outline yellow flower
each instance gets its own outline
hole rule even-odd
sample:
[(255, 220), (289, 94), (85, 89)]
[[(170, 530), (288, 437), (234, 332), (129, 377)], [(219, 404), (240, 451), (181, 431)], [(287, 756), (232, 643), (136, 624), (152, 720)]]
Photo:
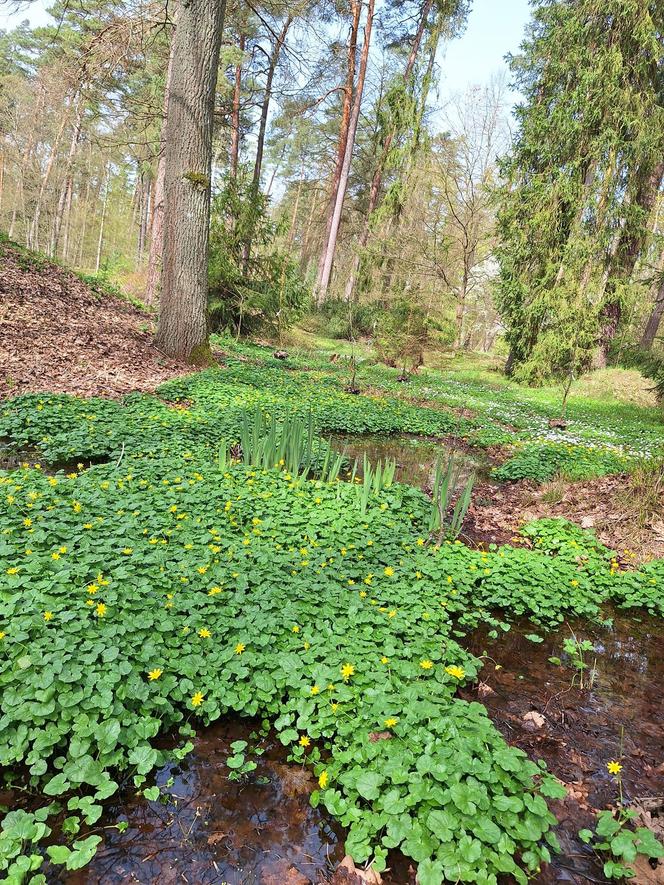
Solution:
[(300, 737), (299, 741), (299, 745), (303, 747), (307, 747), (309, 746), (311, 742), (309, 737), (305, 735), (304, 735)]
[(466, 676), (464, 669), (456, 665), (452, 665), (445, 668), (445, 672), (457, 679), (462, 679)]
[(367, 595), (367, 591), (360, 591), (359, 594), (360, 598), (366, 598), (368, 594)]
[(310, 691), (311, 695), (316, 695), (320, 693), (320, 687), (317, 685), (315, 685), (311, 687)]
[(299, 633), (301, 628), (298, 625), (294, 625), (293, 627), (292, 625), (292, 632), (294, 633)]
[(58, 552), (54, 552), (51, 554), (51, 558), (54, 560), (58, 560), (60, 559), (60, 555)]
[(14, 575), (18, 574), (20, 568), (16, 567), (11, 567), (6, 570), (7, 575)]
[(618, 775), (622, 770), (622, 765), (617, 761), (611, 761), (607, 764), (607, 768), (610, 774), (614, 775)]
[(397, 612), (396, 610), (392, 610), (388, 612), (388, 618), (393, 618), (396, 616)]
[(246, 646), (246, 645), (242, 643), (238, 643), (235, 647), (234, 649), (235, 653), (239, 655), (240, 654), (245, 650)]
[(107, 606), (103, 603), (99, 603), (96, 607), (95, 612), (98, 617), (103, 617), (105, 614), (107, 610)]
[(124, 549), (123, 547), (122, 553), (125, 555), (131, 555), (133, 552), (133, 548), (129, 547), (125, 547)]
[(394, 575), (394, 570), (393, 568), (388, 566), (384, 568), (384, 574), (389, 577)]
[(198, 707), (202, 703), (204, 699), (204, 695), (199, 691), (194, 694), (191, 699), (191, 703), (193, 707)]
[(53, 618), (53, 613), (49, 611), (45, 611), (43, 615), (44, 621), (47, 622), (51, 621)]
[(386, 719), (385, 718), (384, 723), (386, 727), (390, 728), (394, 726), (398, 723), (398, 719), (393, 717), (390, 717)]
[(309, 650), (310, 646), (310, 644), (307, 640), (303, 643), (303, 647), (305, 651)]
[(381, 658), (381, 662), (382, 664), (386, 664), (389, 663), (389, 658), (386, 656), (382, 656)]
[(339, 705), (339, 703), (337, 702), (332, 702), (331, 705), (330, 705), (333, 712), (336, 713), (338, 709)]
[(425, 542), (424, 539), (420, 538), (418, 538), (417, 542), (417, 546), (423, 546)]
[(76, 501), (72, 504), (75, 513), (79, 513), (81, 511), (82, 507), (81, 503)]
[(320, 789), (324, 789), (327, 787), (329, 780), (328, 774), (325, 769), (319, 776), (318, 781)]
[(97, 593), (98, 591), (98, 586), (94, 584), (90, 584), (87, 588), (87, 592), (88, 594), (93, 595)]
[(88, 530), (93, 528), (93, 524), (91, 523), (85, 523), (84, 525), (83, 523), (83, 528)]
[(222, 592), (222, 588), (215, 586), (216, 587), (212, 587), (208, 592), (208, 595), (211, 596), (217, 595), (221, 593)]
[(202, 628), (198, 630), (198, 633), (199, 637), (206, 639), (206, 638), (210, 638), (211, 634), (211, 632), (206, 628)]
[(430, 670), (434, 666), (432, 661), (428, 659), (424, 659), (422, 660), (421, 660), (419, 665), (422, 669), (426, 670)]
[(148, 677), (150, 681), (154, 681), (160, 678), (163, 673), (163, 669), (159, 668), (156, 668), (148, 672)]
[(341, 674), (343, 678), (344, 682), (348, 682), (351, 676), (355, 675), (355, 668), (351, 663), (347, 663), (341, 666)]
[(32, 526), (32, 519), (30, 518), (25, 518), (23, 521), (23, 525), (28, 528)]
[(0, 640), (4, 639), (6, 635), (7, 634), (3, 631), (0, 631)]

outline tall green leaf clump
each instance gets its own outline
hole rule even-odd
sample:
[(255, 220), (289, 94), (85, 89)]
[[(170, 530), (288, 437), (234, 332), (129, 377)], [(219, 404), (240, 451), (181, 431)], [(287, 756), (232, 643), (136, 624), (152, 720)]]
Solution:
[(603, 358), (618, 329), (628, 283), (648, 236), (648, 218), (664, 171), (664, 88), (661, 65), (664, 6), (655, 0), (583, 0), (573, 3), (556, 0), (535, 0), (532, 25), (518, 55), (511, 59), (511, 70), (525, 101), (516, 109), (517, 129), (511, 153), (501, 162), (504, 181), (499, 195), (500, 275), (496, 293), (497, 304), (506, 325), (510, 355), (509, 368), (517, 378), (534, 382), (588, 367), (597, 349)]

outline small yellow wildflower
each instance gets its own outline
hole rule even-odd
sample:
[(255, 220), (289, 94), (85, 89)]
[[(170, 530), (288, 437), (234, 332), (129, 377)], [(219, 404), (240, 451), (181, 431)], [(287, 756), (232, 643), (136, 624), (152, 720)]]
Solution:
[(194, 694), (191, 699), (191, 703), (193, 707), (197, 707), (203, 703), (204, 697), (203, 693), (199, 691)]
[(33, 523), (32, 519), (28, 517), (23, 520), (23, 525), (27, 528), (31, 527)]
[(383, 721), (386, 727), (391, 728), (397, 724), (398, 723), (398, 719), (393, 717), (389, 717)]
[(301, 631), (300, 630), (301, 628), (297, 625), (293, 625), (292, 628), (291, 627), (293, 633), (297, 633)]
[(394, 569), (389, 566), (384, 568), (384, 575), (390, 577), (394, 575)]
[(387, 656), (383, 655), (381, 658), (381, 662), (382, 664), (386, 664), (389, 663), (389, 659)]
[(434, 665), (432, 661), (428, 659), (423, 659), (422, 661), (421, 659), (419, 666), (424, 670), (428, 670), (432, 669)]
[(105, 614), (107, 610), (107, 606), (103, 603), (99, 603), (96, 607), (95, 612), (98, 617), (103, 617)]
[(49, 611), (45, 611), (43, 615), (44, 621), (47, 622), (51, 621), (53, 618), (53, 613)]
[(239, 655), (240, 654), (245, 650), (246, 646), (246, 645), (242, 643), (238, 643), (235, 647), (234, 649), (235, 653)]
[(450, 665), (445, 668), (445, 672), (457, 679), (463, 679), (465, 676), (465, 672), (463, 668), (459, 666), (455, 665)]
[(20, 568), (16, 567), (11, 567), (6, 570), (7, 575), (14, 575), (18, 574)]
[(618, 775), (622, 770), (623, 766), (617, 761), (610, 761), (607, 765), (607, 769), (611, 775)]
[(304, 735), (300, 737), (299, 741), (299, 745), (303, 747), (307, 747), (309, 746), (311, 742), (309, 737), (305, 735)]
[(319, 776), (318, 781), (320, 789), (325, 789), (327, 786), (329, 781), (329, 777), (327, 772), (325, 769)]
[(133, 548), (129, 547), (125, 547), (124, 549), (123, 547), (122, 553), (125, 555), (131, 555), (133, 552)]
[(310, 692), (311, 695), (318, 695), (320, 692), (320, 687), (317, 685), (315, 685), (311, 687)]
[(208, 595), (211, 596), (217, 595), (221, 593), (222, 592), (222, 588), (215, 586), (216, 587), (212, 587), (208, 592)]
[(198, 630), (198, 633), (199, 637), (204, 638), (202, 639), (210, 638), (211, 636), (211, 632), (206, 628), (202, 628)]
[(343, 678), (344, 682), (348, 682), (351, 676), (355, 675), (355, 666), (349, 663), (347, 663), (341, 666), (341, 674)]
[(148, 672), (148, 677), (150, 681), (154, 681), (159, 679), (163, 673), (163, 669), (159, 668), (156, 668)]

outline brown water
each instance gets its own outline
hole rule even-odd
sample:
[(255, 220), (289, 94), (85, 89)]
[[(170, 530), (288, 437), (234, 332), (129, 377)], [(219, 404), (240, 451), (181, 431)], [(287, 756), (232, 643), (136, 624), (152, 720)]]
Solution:
[(374, 434), (361, 435), (345, 434), (335, 434), (329, 438), (334, 451), (345, 453), (351, 464), (357, 459), (360, 477), (365, 453), (372, 466), (381, 461), (383, 465), (388, 459), (396, 461), (395, 479), (400, 482), (427, 489), (433, 486), (436, 464), (440, 459), (444, 465), (448, 457), (453, 456), (457, 471), (457, 486), (462, 485), (472, 473), (479, 479), (488, 477), (491, 466), (488, 457), (480, 451), (470, 453), (460, 445), (456, 446), (447, 440), (434, 439), (403, 434), (394, 435)]
[[(605, 768), (609, 760), (622, 759), (624, 796), (631, 804), (657, 806), (644, 800), (662, 797), (661, 821), (664, 825), (664, 665), (659, 621), (646, 619), (639, 623), (620, 617), (613, 629), (574, 624), (576, 637), (593, 641), (594, 650), (585, 655), (593, 685), (581, 690), (574, 668), (562, 650), (562, 638), (572, 635), (567, 625), (537, 644), (525, 639), (525, 634), (538, 632), (531, 627), (516, 628), (498, 640), (490, 640), (480, 631), (468, 640), (471, 652), (487, 655), (481, 684), (464, 691), (465, 698), (481, 700), (508, 742), (543, 760), (568, 787), (568, 799), (554, 804), (563, 853), (535, 879), (540, 883), (605, 881), (599, 863), (577, 837), (579, 828), (591, 826), (594, 809), (606, 808), (616, 801), (617, 787)], [(102, 824), (128, 820), (128, 831), (104, 830), (105, 840), (92, 864), (81, 872), (49, 876), (49, 882), (88, 885), (123, 883), (188, 882), (203, 885), (302, 885), (334, 881), (333, 870), (344, 856), (342, 830), (321, 810), (309, 806), (309, 794), (316, 784), (307, 769), (286, 763), (284, 749), (268, 737), (256, 770), (239, 782), (230, 781), (226, 763), (232, 740), (250, 740), (253, 722), (223, 722), (200, 733), (192, 754), (180, 764), (167, 765), (156, 778), (166, 797), (164, 803), (146, 801), (127, 792), (109, 806)], [(397, 854), (389, 859), (394, 869), (384, 880), (391, 885), (407, 885), (414, 881), (408, 862)], [(525, 716), (534, 712), (544, 717), (544, 723), (536, 728)], [(560, 667), (548, 661), (551, 655), (563, 659)]]
[(182, 763), (165, 765), (156, 778), (165, 801), (150, 802), (127, 791), (108, 808), (102, 822), (107, 825), (125, 819), (130, 825), (123, 835), (112, 829), (103, 830), (104, 840), (91, 864), (79, 872), (59, 874), (53, 869), (48, 882), (72, 885), (114, 885), (118, 883), (162, 883), (187, 882), (199, 885), (303, 885), (324, 880), (344, 856), (342, 831), (322, 810), (311, 808), (308, 797), (316, 785), (312, 774), (303, 766), (285, 764), (285, 750), (271, 738), (261, 742), (266, 752), (261, 756), (251, 756), (258, 767), (239, 781), (229, 780), (230, 770), (224, 762), (233, 752), (229, 744), (242, 738), (254, 746), (259, 742), (250, 738), (254, 722), (222, 722), (203, 731), (195, 741), (195, 749)]
[[(509, 743), (524, 749), (531, 757), (544, 759), (551, 771), (567, 785), (569, 797), (552, 808), (561, 823), (557, 831), (564, 852), (536, 880), (545, 883), (564, 881), (605, 881), (601, 867), (588, 849), (576, 838), (579, 828), (592, 828), (593, 812), (614, 805), (619, 791), (615, 780), (607, 772), (608, 761), (621, 759), (623, 793), (626, 802), (655, 809), (654, 823), (664, 831), (664, 651), (661, 621), (647, 617), (638, 622), (618, 615), (611, 631), (589, 624), (566, 625), (556, 634), (539, 633), (545, 640), (537, 645), (524, 637), (537, 631), (531, 627), (515, 628), (503, 638), (491, 641), (481, 631), (471, 638), (468, 647), (476, 655), (489, 655), (480, 676), (485, 682), (464, 693), (467, 698), (480, 699)], [(572, 636), (572, 629), (579, 640), (589, 639), (595, 650), (583, 654), (588, 667), (584, 674), (584, 683), (592, 683), (581, 690), (577, 671), (562, 650), (563, 638)], [(528, 714), (534, 712), (544, 717), (544, 724), (537, 728)], [(656, 871), (660, 878), (651, 880), (664, 882), (664, 864)], [(561, 667), (550, 662), (549, 657), (562, 658)], [(649, 882), (646, 872), (633, 881)]]

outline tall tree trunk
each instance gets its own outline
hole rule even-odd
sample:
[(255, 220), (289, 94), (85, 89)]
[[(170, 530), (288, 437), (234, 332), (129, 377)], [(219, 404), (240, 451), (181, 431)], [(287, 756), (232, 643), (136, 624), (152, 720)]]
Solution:
[[(277, 37), (270, 56), (260, 117), (255, 161), (250, 192), (250, 199), (252, 203), (257, 200), (259, 194), (269, 111), (271, 101), (273, 81), (277, 65), (293, 18), (290, 14), (285, 21), (281, 31)], [(249, 237), (243, 245), (242, 254), (242, 266), (245, 273), (247, 269), (251, 253), (252, 242), (250, 233)]]
[(325, 257), (320, 277), (319, 286), (316, 294), (319, 305), (325, 300), (329, 285), (345, 196), (347, 190), (350, 171), (366, 76), (374, 14), (375, 0), (368, 0), (367, 14), (364, 30), (364, 37), (356, 88), (349, 124), (345, 152), (339, 182), (328, 240), (324, 251)]
[(605, 367), (608, 363), (608, 358), (611, 345), (617, 333), (622, 315), (622, 307), (617, 291), (620, 283), (628, 281), (631, 277), (646, 239), (648, 230), (647, 224), (664, 176), (664, 160), (661, 160), (650, 172), (642, 178), (636, 189), (635, 204), (643, 215), (643, 223), (629, 227), (620, 237), (607, 280), (597, 361), (598, 367)]
[(164, 197), (166, 124), (168, 104), (168, 98), (171, 86), (173, 62), (174, 39), (172, 39), (169, 55), (165, 84), (163, 115), (157, 164), (157, 172), (153, 189), (151, 226), (147, 276), (144, 300), (146, 304), (152, 306), (158, 303), (160, 296), (163, 255), (164, 233)]
[(83, 114), (80, 99), (76, 106), (76, 116), (69, 149), (65, 163), (65, 175), (58, 203), (53, 225), (50, 253), (53, 257), (57, 253), (58, 243), (67, 205), (70, 201), (73, 188), (73, 179), (72, 175), (74, 163), (82, 131)]
[(36, 251), (39, 249), (39, 230), (42, 206), (44, 197), (49, 184), (51, 175), (54, 165), (60, 140), (64, 131), (66, 124), (66, 115), (64, 115), (61, 124), (52, 145), (47, 164), (42, 177), (33, 217), (28, 236), (28, 246)]
[(155, 339), (156, 346), (170, 356), (183, 359), (192, 364), (204, 364), (211, 361), (208, 333), (207, 295), (213, 111), (226, 0), (183, 0), (178, 9), (172, 57), (171, 81), (168, 95), (165, 142), (164, 221), (164, 258), (159, 322)]
[(658, 264), (658, 278), (653, 285), (654, 303), (652, 310), (639, 343), (639, 348), (650, 350), (658, 333), (661, 320), (664, 313), (664, 251), (663, 249)]
[[(362, 258), (362, 252), (366, 247), (371, 233), (372, 217), (378, 205), (382, 181), (392, 144), (397, 133), (394, 127), (386, 136), (372, 180), (365, 220), (356, 248), (356, 253), (353, 260), (345, 294), (346, 300), (352, 300), (356, 280)], [(433, 4), (433, 0), (425, 0), (422, 10), (418, 27), (403, 74), (404, 82), (408, 83), (414, 67), (427, 23)]]
[(95, 273), (99, 273), (100, 270), (104, 239), (105, 224), (110, 185), (110, 160), (106, 166), (104, 178), (102, 182), (102, 188), (104, 193), (97, 246), (95, 269)]
[[(236, 181), (239, 164), (240, 136), (240, 118), (242, 75), (242, 60), (240, 60), (236, 66), (235, 71), (235, 76), (231, 118), (231, 138), (229, 156), (229, 167), (230, 177), (232, 181)], [(242, 33), (239, 38), (239, 48), (243, 59), (246, 43), (246, 36)]]
[(348, 137), (355, 84), (355, 75), (357, 56), (358, 37), (362, 5), (361, 0), (351, 0), (352, 15), (348, 47), (348, 58), (338, 142), (328, 204), (324, 246), (321, 251), (315, 288), (317, 298), (320, 290), (324, 267), (328, 258), (328, 251), (330, 247), (330, 236), (335, 206), (341, 178)]
[(657, 290), (655, 303), (642, 336), (638, 345), (643, 349), (650, 350), (657, 335), (664, 311), (664, 277)]

